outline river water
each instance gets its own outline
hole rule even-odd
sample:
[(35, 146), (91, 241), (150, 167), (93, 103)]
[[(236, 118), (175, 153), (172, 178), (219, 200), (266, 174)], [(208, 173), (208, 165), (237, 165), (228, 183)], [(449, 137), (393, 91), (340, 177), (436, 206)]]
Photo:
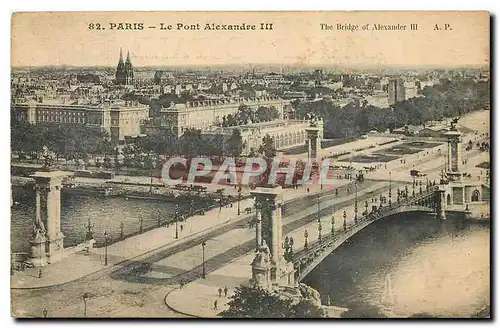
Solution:
[(472, 222), (461, 221), (450, 218), (444, 222), (423, 214), (406, 214), (385, 219), (374, 223), (354, 236), (330, 255), (306, 277), (303, 282), (317, 289), (325, 300), (329, 294), (332, 304), (349, 308), (360, 304), (379, 309), (387, 315), (406, 316), (425, 313), (429, 315), (449, 317), (469, 317), (490, 303), (490, 231), (488, 226)]
[[(157, 225), (158, 218), (164, 220), (172, 217), (174, 210), (174, 204), (156, 201), (129, 199), (121, 197), (109, 197), (103, 198), (91, 196), (79, 196), (63, 194), (61, 210), (61, 231), (65, 236), (64, 247), (73, 246), (84, 241), (89, 218), (93, 226), (94, 238), (99, 242), (104, 240), (104, 230), (108, 233), (111, 239), (120, 237), (120, 222), (123, 221), (125, 235), (139, 231), (141, 217), (143, 221), (143, 228)], [(29, 239), (32, 233), (32, 224), (35, 217), (35, 194), (33, 190), (20, 187), (14, 187), (13, 192), (14, 201), (19, 204), (14, 205), (11, 210), (11, 252), (30, 252)]]

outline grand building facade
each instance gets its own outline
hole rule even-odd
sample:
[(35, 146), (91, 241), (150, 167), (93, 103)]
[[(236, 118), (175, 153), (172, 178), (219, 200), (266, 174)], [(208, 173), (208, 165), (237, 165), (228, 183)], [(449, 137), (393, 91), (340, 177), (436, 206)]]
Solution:
[(31, 124), (78, 124), (99, 127), (109, 133), (113, 142), (117, 142), (125, 139), (125, 137), (134, 137), (140, 135), (140, 124), (149, 117), (149, 106), (143, 105), (136, 102), (126, 101), (105, 102), (97, 104), (69, 104), (47, 103), (39, 103), (31, 101), (26, 103), (12, 105), (14, 114), (18, 120), (28, 122)]
[(125, 63), (123, 60), (123, 56), (121, 48), (120, 50), (120, 54), (119, 61), (117, 66), (115, 78), (116, 78), (115, 83), (118, 85), (133, 85), (134, 83), (134, 72), (130, 57), (130, 54), (127, 50), (127, 57)]
[(202, 132), (202, 137), (207, 140), (216, 135), (222, 135), (225, 141), (232, 136), (234, 129), (240, 130), (242, 140), (244, 144), (243, 155), (249, 155), (252, 151), (257, 152), (261, 145), (264, 136), (268, 135), (273, 139), (274, 145), (277, 150), (283, 150), (306, 144), (307, 138), (306, 128), (310, 127), (310, 122), (306, 120), (276, 120), (274, 121), (250, 124), (246, 125), (229, 127), (219, 127), (208, 130)]
[(190, 102), (183, 104), (177, 104), (173, 103), (167, 108), (163, 108), (159, 111), (158, 115), (145, 126), (145, 133), (149, 133), (153, 129), (166, 129), (171, 131), (180, 136), (188, 129), (196, 129), (205, 130), (221, 124), (223, 116), (232, 115), (236, 114), (240, 105), (245, 105), (253, 109), (260, 107), (273, 107), (278, 111), (280, 119), (283, 119), (284, 110), (290, 105), (290, 101), (272, 96), (265, 96), (261, 97), (248, 99), (232, 99), (210, 100)]

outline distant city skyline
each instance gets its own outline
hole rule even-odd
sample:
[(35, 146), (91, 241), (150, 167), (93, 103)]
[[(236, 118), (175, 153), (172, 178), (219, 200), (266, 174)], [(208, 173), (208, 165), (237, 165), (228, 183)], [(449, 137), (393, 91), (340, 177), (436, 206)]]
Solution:
[[(420, 68), (488, 66), (490, 53), (489, 20), (486, 12), (393, 13), (373, 12), (344, 13), (340, 12), (266, 13), (173, 12), (169, 13), (142, 12), (96, 13), (20, 13), (13, 16), (11, 66), (17, 67), (67, 66), (84, 67), (117, 67), (120, 48), (130, 52), (134, 67), (194, 67), (258, 65), (293, 67), (385, 68), (390, 67)], [(273, 21), (274, 31), (175, 31), (176, 21), (191, 25), (195, 22), (215, 22), (225, 24), (239, 24), (243, 23), (259, 25), (261, 21)], [(420, 31), (322, 31), (319, 25), (325, 22), (338, 22), (362, 25), (367, 22), (371, 24), (418, 24)], [(109, 31), (109, 22), (143, 22), (144, 30), (134, 31)], [(453, 26), (453, 31), (435, 31), (433, 26), (446, 23)], [(158, 27), (162, 22), (174, 25), (174, 31), (160, 31)], [(100, 22), (106, 30), (89, 30), (89, 24)], [(147, 29), (149, 25), (158, 26), (154, 29)]]

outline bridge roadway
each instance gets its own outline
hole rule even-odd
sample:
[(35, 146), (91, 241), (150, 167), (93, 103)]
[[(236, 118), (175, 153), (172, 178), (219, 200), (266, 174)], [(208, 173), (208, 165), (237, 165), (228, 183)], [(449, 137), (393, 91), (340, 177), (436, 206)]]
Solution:
[[(111, 278), (138, 283), (164, 285), (178, 284), (182, 281), (186, 283), (197, 279), (201, 276), (202, 268), (200, 257), (201, 243), (206, 240), (207, 244), (205, 267), (206, 273), (214, 271), (235, 259), (252, 251), (255, 246), (255, 229), (247, 229), (254, 215), (249, 215), (243, 220), (191, 240), (184, 243), (156, 253), (139, 261), (133, 261), (112, 273)], [(353, 204), (354, 192), (351, 193), (343, 196), (327, 195), (320, 198), (320, 211), (317, 210), (317, 203), (301, 211), (289, 215), (285, 212), (283, 219), (283, 234), (287, 234), (318, 220), (318, 215), (327, 221), (334, 208), (343, 208)], [(358, 190), (358, 201), (361, 208), (365, 200), (369, 200), (379, 194), (388, 190), (388, 184), (384, 182), (378, 182), (365, 189)]]
[(291, 256), (291, 260), (296, 270), (296, 280), (300, 281), (303, 279), (334, 250), (355, 234), (374, 222), (394, 214), (399, 213), (413, 211), (430, 212), (435, 213), (437, 204), (435, 200), (435, 190), (422, 191), (422, 193), (418, 193), (414, 196), (399, 202), (395, 202), (382, 208), (363, 216), (359, 217), (357, 221), (347, 226), (324, 235), (302, 248)]

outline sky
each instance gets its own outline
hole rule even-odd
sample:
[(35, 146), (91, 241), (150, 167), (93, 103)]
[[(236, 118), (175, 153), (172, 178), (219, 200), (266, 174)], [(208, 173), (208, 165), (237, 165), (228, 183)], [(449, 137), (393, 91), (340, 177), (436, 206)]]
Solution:
[[(116, 66), (120, 50), (129, 51), (134, 66), (196, 66), (254, 64), (270, 64), (274, 65), (364, 67), (377, 66), (392, 67), (459, 67), (473, 65), (489, 65), (490, 45), (490, 20), (488, 12), (245, 12), (94, 12), (50, 13), (14, 13), (12, 17), (12, 40), (11, 63), (13, 67), (59, 65), (82, 66)], [(211, 31), (203, 30), (205, 23), (228, 24), (254, 24), (258, 28), (253, 31)], [(144, 30), (110, 30), (112, 22), (118, 29), (119, 23), (143, 24)], [(395, 25), (407, 25), (404, 31), (373, 30), (374, 24)], [(176, 30), (179, 23), (185, 25), (200, 24), (201, 30)], [(358, 25), (357, 31), (336, 29), (338, 24)], [(260, 30), (260, 23), (273, 23), (273, 30)], [(173, 30), (160, 30), (160, 23), (173, 25)], [(89, 29), (91, 24), (100, 23), (103, 30)], [(418, 24), (418, 30), (412, 32), (409, 28), (410, 24)], [(321, 29), (321, 23), (333, 26), (331, 30)], [(368, 23), (369, 30), (361, 29)], [(147, 26), (157, 26), (153, 30)]]

